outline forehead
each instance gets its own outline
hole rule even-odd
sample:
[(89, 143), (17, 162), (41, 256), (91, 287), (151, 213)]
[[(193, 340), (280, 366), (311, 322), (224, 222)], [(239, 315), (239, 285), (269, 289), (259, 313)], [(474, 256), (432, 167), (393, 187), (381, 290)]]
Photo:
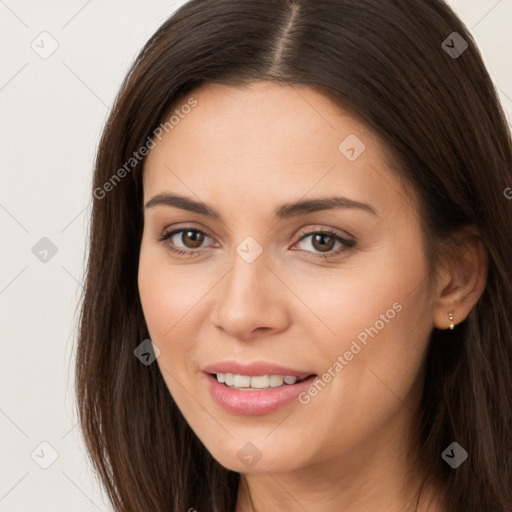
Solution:
[[(177, 143), (187, 139), (197, 147), (213, 149), (214, 147), (231, 149), (224, 155), (225, 159), (251, 156), (257, 154), (259, 160), (290, 156), (299, 157), (306, 162), (317, 159), (321, 152), (325, 159), (339, 156), (338, 143), (347, 135), (351, 133), (375, 145), (371, 131), (348, 115), (325, 96), (304, 85), (285, 85), (266, 82), (257, 82), (240, 87), (212, 84), (203, 85), (189, 96), (196, 100), (197, 106), (187, 114), (174, 119), (175, 123), (164, 137)], [(184, 98), (173, 107), (167, 118), (184, 106), (188, 98)]]
[[(260, 205), (262, 200), (281, 204), (285, 200), (311, 195), (339, 194), (374, 204), (377, 210), (398, 199), (401, 185), (394, 173), (386, 167), (384, 148), (374, 133), (367, 127), (350, 116), (328, 98), (307, 86), (277, 84), (266, 82), (259, 82), (242, 87), (235, 87), (217, 84), (206, 84), (175, 105), (167, 117), (176, 114), (172, 128), (163, 133), (162, 141), (155, 139), (156, 145), (149, 153), (144, 166), (144, 199), (165, 190), (188, 193), (192, 192), (205, 201), (209, 199), (221, 205), (243, 197), (247, 208), (251, 200)], [(197, 103), (193, 109), (180, 109), (192, 97)]]

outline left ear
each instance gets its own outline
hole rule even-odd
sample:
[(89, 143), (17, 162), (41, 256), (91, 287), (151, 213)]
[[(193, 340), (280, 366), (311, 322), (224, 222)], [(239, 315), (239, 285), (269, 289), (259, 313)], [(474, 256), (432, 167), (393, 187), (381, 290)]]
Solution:
[(433, 322), (435, 327), (439, 329), (447, 329), (452, 322), (449, 317), (450, 312), (453, 316), (453, 323), (457, 325), (466, 319), (469, 313), (478, 301), (486, 286), (488, 266), (488, 253), (476, 228), (466, 227), (457, 234), (457, 242), (454, 247), (444, 261), (438, 283), (438, 299), (435, 306)]

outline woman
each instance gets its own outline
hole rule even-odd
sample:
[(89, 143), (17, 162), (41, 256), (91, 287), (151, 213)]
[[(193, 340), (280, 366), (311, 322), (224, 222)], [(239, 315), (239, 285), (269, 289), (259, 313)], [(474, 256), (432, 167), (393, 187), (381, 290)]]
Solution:
[(76, 363), (79, 415), (88, 450), (116, 511), (400, 511), (512, 511), (512, 354), (511, 303), (512, 207), (506, 192), (512, 184), (512, 149), (510, 135), (497, 95), (471, 35), (441, 0), (218, 0), (191, 0), (170, 17), (145, 45), (125, 80), (104, 131), (96, 163), (90, 249)]

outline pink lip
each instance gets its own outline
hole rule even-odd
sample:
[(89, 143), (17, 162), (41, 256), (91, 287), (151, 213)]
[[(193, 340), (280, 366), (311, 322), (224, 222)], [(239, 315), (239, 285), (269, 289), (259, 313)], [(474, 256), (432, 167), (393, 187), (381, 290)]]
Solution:
[(273, 388), (268, 388), (256, 391), (242, 391), (231, 388), (222, 383), (219, 383), (214, 375), (205, 374), (210, 393), (217, 403), (229, 412), (247, 415), (260, 415), (269, 413), (285, 405), (290, 403), (301, 393), (311, 386), (316, 376), (313, 376), (301, 382), (291, 385), (284, 384), (281, 386)]
[[(203, 370), (210, 393), (217, 403), (229, 412), (247, 415), (260, 415), (269, 413), (291, 402), (311, 385), (317, 376), (312, 372), (306, 372), (268, 363), (258, 362), (247, 364), (226, 361), (206, 366)], [(261, 389), (256, 391), (242, 391), (231, 388), (222, 383), (218, 382), (214, 373), (228, 373), (252, 376), (263, 375), (275, 375), (304, 377), (311, 376), (311, 377), (292, 385), (284, 384), (278, 387)]]
[(224, 361), (206, 366), (203, 371), (210, 374), (223, 373), (229, 373), (249, 376), (270, 375), (295, 376), (299, 378), (308, 376), (315, 373), (312, 371), (303, 371), (265, 362), (259, 362), (243, 363), (232, 361)]

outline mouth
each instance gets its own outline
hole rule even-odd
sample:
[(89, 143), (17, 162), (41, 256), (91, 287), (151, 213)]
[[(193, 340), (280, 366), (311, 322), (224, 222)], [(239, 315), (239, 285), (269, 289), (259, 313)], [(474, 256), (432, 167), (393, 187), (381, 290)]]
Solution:
[(251, 376), (239, 374), (223, 373), (204, 373), (211, 396), (225, 411), (241, 415), (261, 415), (270, 413), (286, 405), (296, 402), (295, 406), (299, 406), (299, 401), (297, 397), (307, 390), (318, 376), (315, 374), (311, 374), (299, 376), (274, 374), (270, 375), (255, 375)]

